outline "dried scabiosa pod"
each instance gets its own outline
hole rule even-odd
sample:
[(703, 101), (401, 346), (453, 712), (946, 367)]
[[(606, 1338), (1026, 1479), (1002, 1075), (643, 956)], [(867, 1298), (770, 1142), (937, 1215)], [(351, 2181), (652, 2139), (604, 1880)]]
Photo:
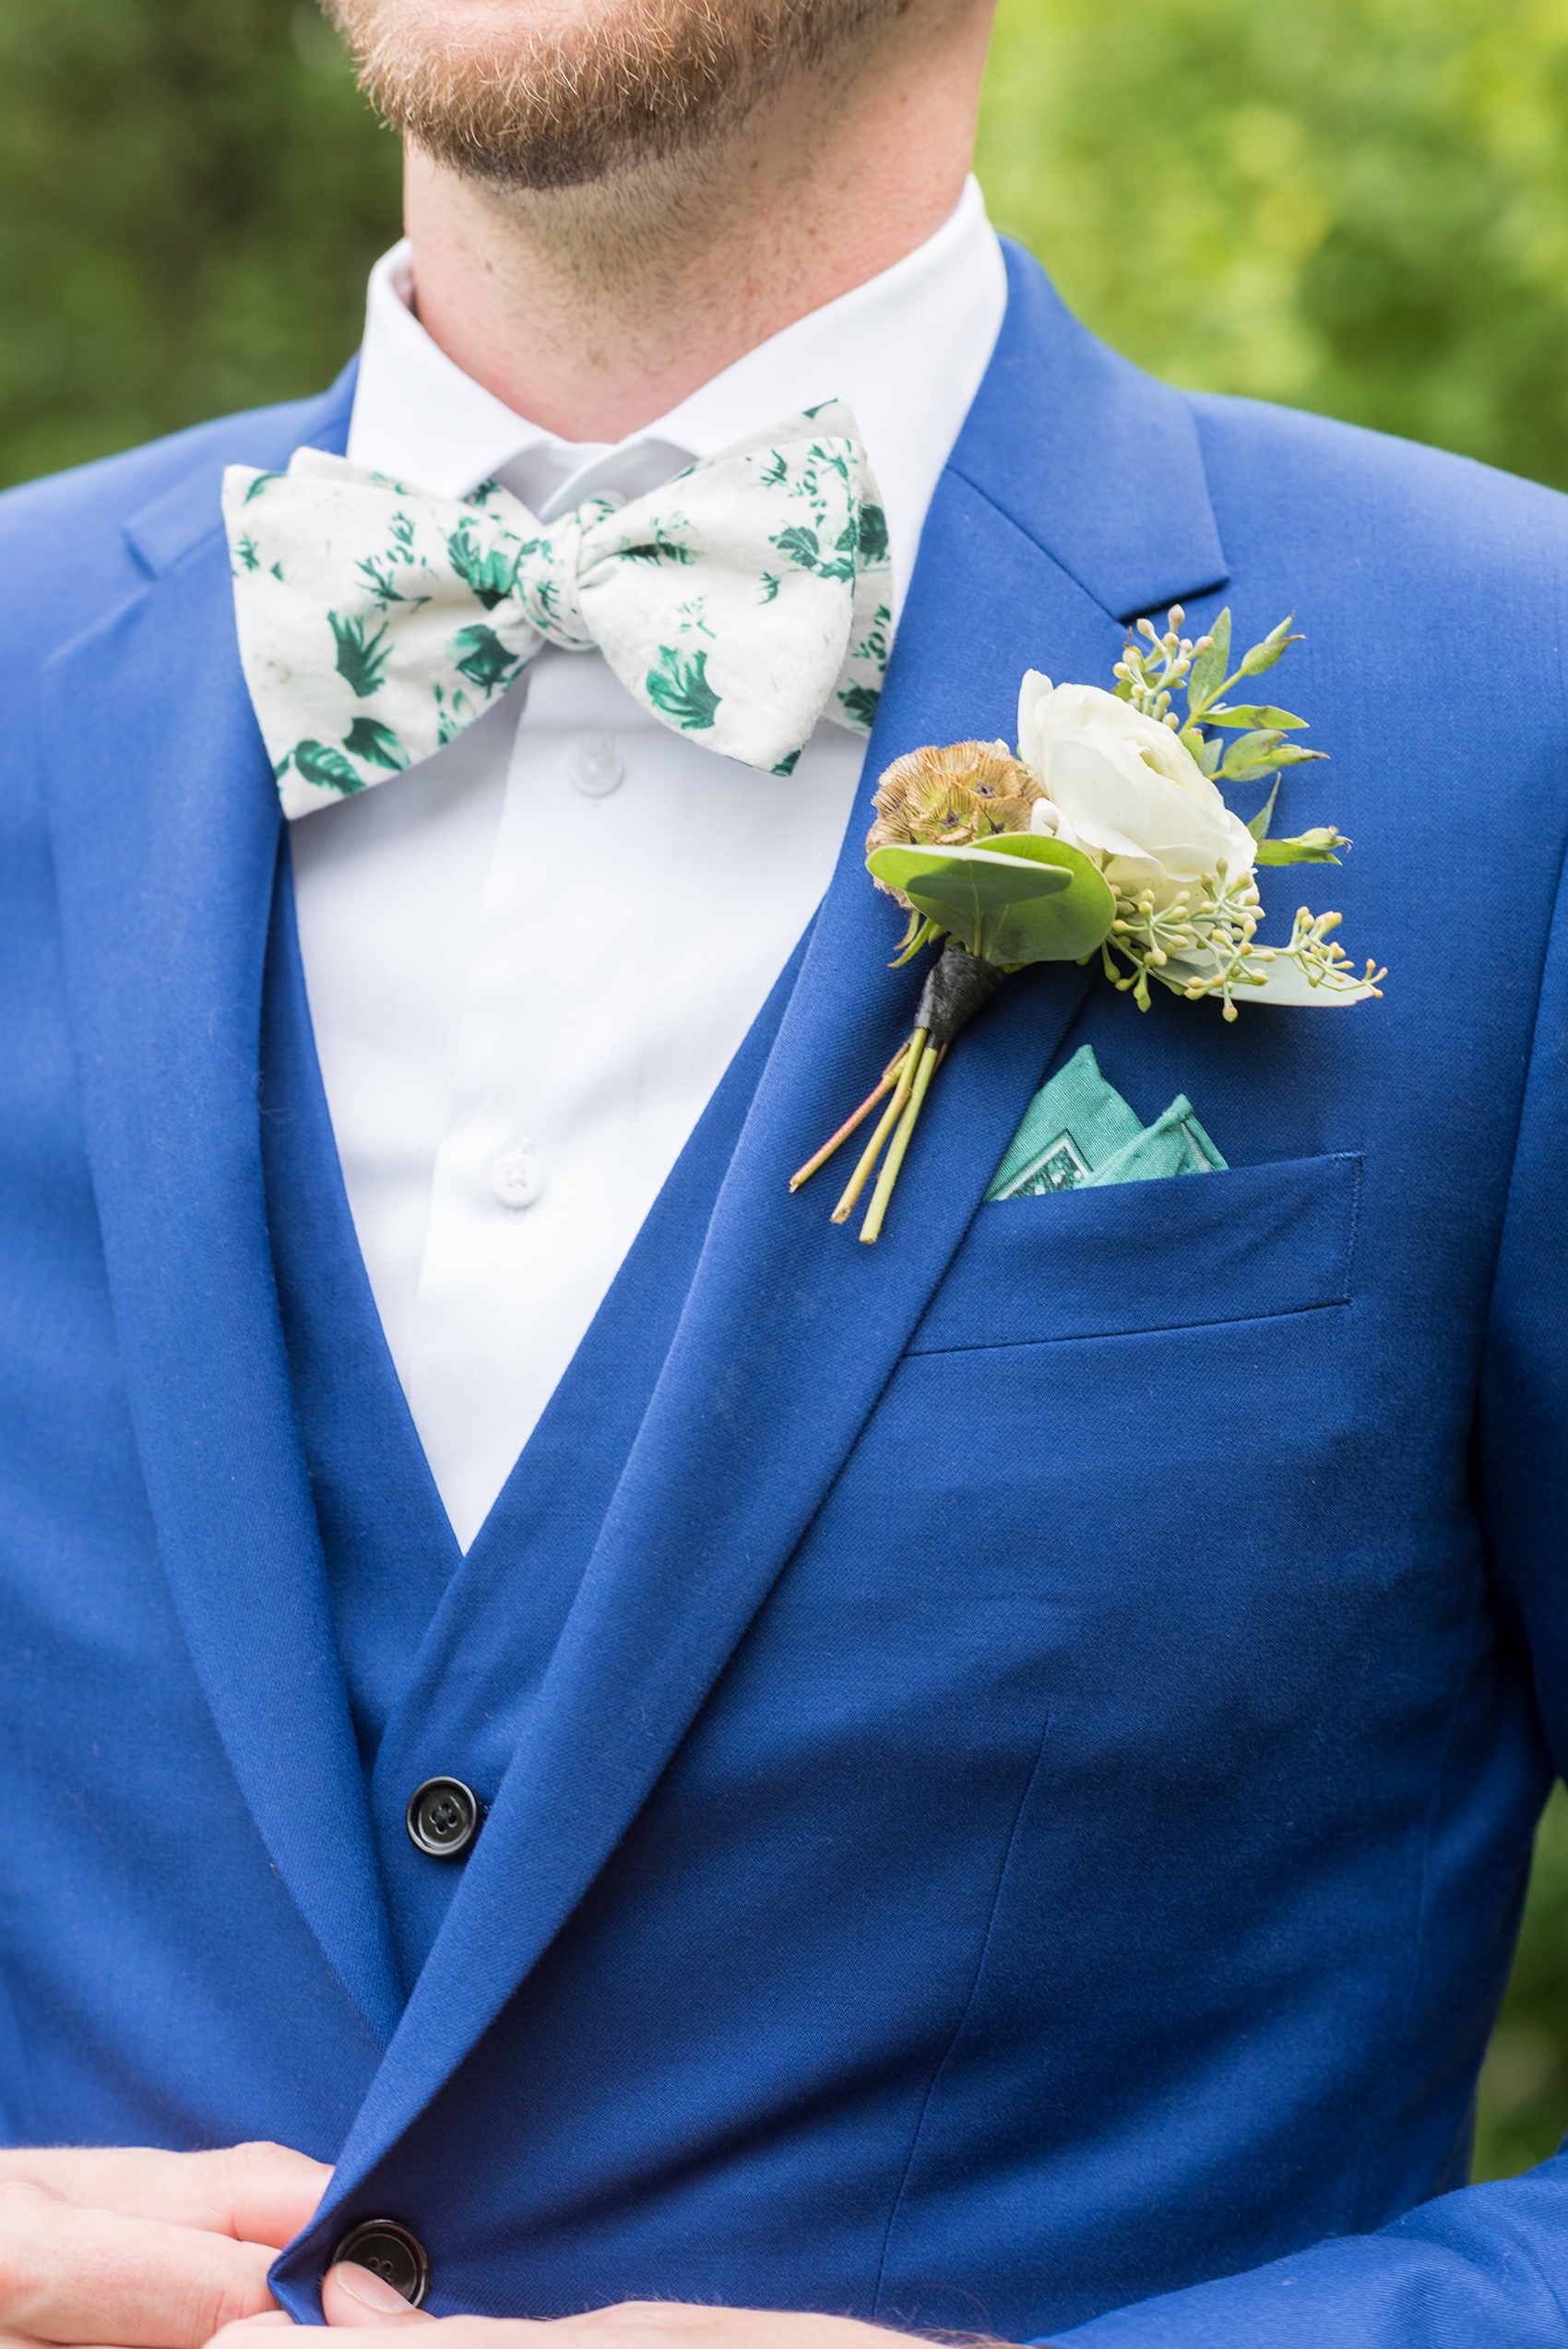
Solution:
[[(873, 802), (877, 812), (867, 839), (867, 854), (884, 846), (914, 844), (949, 848), (967, 846), (1001, 833), (1029, 830), (1033, 804), (1043, 797), (1041, 787), (1028, 768), (1000, 742), (965, 741), (953, 745), (923, 747), (900, 757), (885, 771)], [(876, 885), (909, 910), (909, 901), (900, 891), (879, 880)]]

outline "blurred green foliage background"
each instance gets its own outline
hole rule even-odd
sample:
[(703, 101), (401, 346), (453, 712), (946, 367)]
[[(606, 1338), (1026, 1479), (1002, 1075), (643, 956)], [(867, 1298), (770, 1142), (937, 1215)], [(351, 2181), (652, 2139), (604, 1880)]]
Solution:
[[(1177, 381), (1305, 404), (1568, 484), (1568, 0), (1003, 0), (980, 155), (994, 215), (1040, 252), (1078, 312), (1134, 358)], [(396, 233), (398, 163), (310, 0), (0, 0), (0, 481), (20, 479), (236, 405), (290, 394), (327, 380), (355, 344), (366, 263)]]
[(335, 374), (359, 340), (367, 266), (398, 234), (400, 157), (364, 109), (337, 43), (312, 6), (287, 0), (0, 0), (0, 482), (65, 466), (210, 415), (319, 388)]
[(1555, 2152), (1568, 2128), (1568, 1798), (1559, 1785), (1540, 1824), (1525, 1922), (1505, 2007), (1495, 2030), (1481, 2079), (1473, 2172), (1478, 2178), (1513, 2176)]
[[(1180, 383), (1293, 402), (1438, 444), (1568, 488), (1568, 0), (1003, 0), (979, 161), (994, 217), (1039, 252), (1080, 316), (1134, 359)], [(340, 52), (308, 0), (0, 0), (0, 484), (82, 460), (225, 410), (309, 391), (331, 377), (358, 340), (365, 268), (398, 232), (398, 155), (359, 99)], [(1568, 1804), (1559, 1792), (1543, 1825), (1519, 1961), (1482, 2084), (1477, 2175), (1509, 2175), (1554, 2149), (1568, 2126)]]
[(995, 214), (1047, 258), (1066, 297), (1089, 323), (1135, 360), (1181, 383), (1297, 403), (1456, 450), (1568, 487), (1568, 0), (1004, 0), (984, 134), (982, 174)]

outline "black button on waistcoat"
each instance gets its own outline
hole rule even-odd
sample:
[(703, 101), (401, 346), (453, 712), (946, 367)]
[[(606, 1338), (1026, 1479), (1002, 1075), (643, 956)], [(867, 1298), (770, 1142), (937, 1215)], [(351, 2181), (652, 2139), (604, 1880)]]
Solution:
[(485, 1810), (473, 1791), (462, 1782), (451, 1777), (435, 1777), (421, 1784), (410, 1797), (406, 1813), (407, 1832), (417, 1849), (430, 1856), (445, 1859), (458, 1857), (469, 1849), (482, 1822)]
[(329, 2265), (350, 2262), (370, 2270), (389, 2283), (412, 2306), (418, 2307), (425, 2297), (430, 2279), (430, 2264), (424, 2247), (416, 2235), (398, 2221), (376, 2218), (362, 2222), (345, 2235), (335, 2248)]

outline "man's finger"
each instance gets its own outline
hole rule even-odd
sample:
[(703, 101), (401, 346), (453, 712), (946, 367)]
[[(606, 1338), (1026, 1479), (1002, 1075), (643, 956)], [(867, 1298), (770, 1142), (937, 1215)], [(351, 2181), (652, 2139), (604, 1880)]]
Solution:
[(27, 2179), (0, 2186), (0, 2328), (46, 2343), (77, 2344), (113, 2343), (116, 2349), (196, 2349), (225, 2323), (274, 2306), (267, 2280), (269, 2247), (229, 2239), (222, 2234), (77, 2205)]
[[(402, 2319), (389, 2313), (353, 2320), (358, 2328), (367, 2325), (378, 2333), (378, 2341), (365, 2344), (365, 2349), (393, 2349), (394, 2336), (405, 2331), (411, 2316), (437, 2328), (432, 2341), (440, 2343), (440, 2349), (520, 2349), (524, 2335), (529, 2337), (529, 2349), (534, 2349), (533, 2335), (543, 2336), (554, 2331), (557, 2324), (575, 2320), (500, 2319), (469, 2316), (434, 2318), (427, 2312), (405, 2308)], [(244, 2326), (231, 2329), (241, 2336), (233, 2349), (244, 2349)], [(216, 2343), (210, 2349), (227, 2349), (227, 2343)], [(326, 2307), (325, 2281), (322, 2304)]]
[[(53, 2349), (53, 2344), (42, 2343), (30, 2336), (0, 2331), (0, 2349)], [(77, 2349), (114, 2349), (114, 2344), (78, 2344)]]
[(279, 2248), (308, 2223), (332, 2174), (327, 2165), (278, 2144), (258, 2141), (213, 2152), (179, 2153), (152, 2149), (0, 2149), (0, 2188), (16, 2182), (31, 2182), (73, 2203), (233, 2236), (239, 2240)]
[(385, 2278), (355, 2263), (342, 2263), (328, 2270), (324, 2279), (321, 2296), (323, 2312), (328, 2326), (379, 2327), (426, 2324), (434, 2320), (426, 2311), (410, 2307)]
[[(295, 2321), (284, 2309), (274, 2307), (255, 2316), (236, 2319), (223, 2327), (208, 2345), (208, 2349), (244, 2349), (251, 2335), (279, 2327), (292, 2327)], [(0, 2336), (0, 2349), (8, 2349), (8, 2344)]]

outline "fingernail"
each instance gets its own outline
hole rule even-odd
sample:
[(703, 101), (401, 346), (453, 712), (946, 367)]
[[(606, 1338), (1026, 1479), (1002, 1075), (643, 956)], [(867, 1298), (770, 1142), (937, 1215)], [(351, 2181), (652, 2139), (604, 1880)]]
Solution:
[(379, 2314), (410, 2314), (410, 2304), (388, 2281), (370, 2270), (351, 2262), (344, 2262), (331, 2269), (329, 2273), (350, 2297)]

